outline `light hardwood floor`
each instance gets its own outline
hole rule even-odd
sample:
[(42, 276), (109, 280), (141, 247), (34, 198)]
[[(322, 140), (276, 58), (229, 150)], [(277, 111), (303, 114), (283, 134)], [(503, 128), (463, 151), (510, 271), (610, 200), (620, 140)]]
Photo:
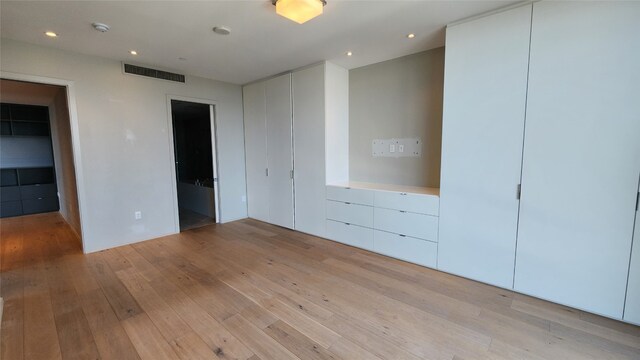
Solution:
[(276, 359), (640, 359), (640, 328), (632, 326), (328, 241), (251, 220), (203, 227), (175, 235), (82, 256), (78, 241), (57, 213), (1, 220), (1, 289), (5, 302), (1, 339), (2, 360), (24, 359)]

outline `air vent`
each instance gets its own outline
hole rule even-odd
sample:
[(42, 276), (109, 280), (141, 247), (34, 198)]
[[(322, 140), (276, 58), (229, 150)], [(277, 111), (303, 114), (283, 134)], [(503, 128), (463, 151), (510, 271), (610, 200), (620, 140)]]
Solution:
[(144, 67), (130, 64), (124, 63), (124, 72), (130, 74), (148, 77), (171, 81), (185, 83), (185, 75)]

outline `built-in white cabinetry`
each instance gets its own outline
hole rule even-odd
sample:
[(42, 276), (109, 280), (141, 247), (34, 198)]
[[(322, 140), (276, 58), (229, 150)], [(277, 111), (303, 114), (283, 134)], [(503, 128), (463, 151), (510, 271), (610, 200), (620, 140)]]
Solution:
[(640, 264), (631, 255), (640, 162), (640, 38), (629, 34), (640, 34), (640, 2), (566, 2), (540, 1), (448, 27), (447, 31), (438, 265), (440, 269), (602, 315), (638, 323), (640, 312)]
[(444, 94), (439, 247), (438, 269), (506, 288), (512, 288), (518, 220), (518, 188), (521, 172), (531, 17), (532, 6), (530, 4), (476, 20), (448, 27), (445, 48), (446, 57)]
[(244, 86), (244, 104), (248, 207), (249, 217), (319, 236), (326, 237), (326, 204), (325, 187), (327, 181), (345, 181), (348, 177), (348, 71), (333, 64), (326, 62), (266, 80)]
[(438, 224), (439, 204), (438, 189), (409, 187), (351, 182), (342, 184), (327, 186), (326, 193), (327, 225), (327, 237), (333, 240), (425, 266), (436, 267), (438, 246)]
[(260, 82), (249, 85), (243, 87), (244, 128), (245, 142), (246, 177), (247, 187), (248, 209), (248, 216), (268, 223), (269, 219), (269, 200), (268, 183), (266, 178), (267, 164), (266, 110), (265, 86), (265, 82)]
[[(636, 208), (636, 214), (634, 236), (630, 264), (626, 300), (623, 318), (626, 321), (640, 325), (640, 210)], [(640, 187), (638, 190), (638, 201), (640, 201)]]
[(249, 216), (284, 227), (294, 228), (293, 177), (292, 128), (291, 75), (287, 74), (244, 87), (245, 135), (248, 205)]
[(622, 318), (625, 301), (640, 167), (640, 33), (640, 2), (538, 2), (534, 5), (522, 183), (522, 193), (515, 272), (515, 290), (610, 317)]

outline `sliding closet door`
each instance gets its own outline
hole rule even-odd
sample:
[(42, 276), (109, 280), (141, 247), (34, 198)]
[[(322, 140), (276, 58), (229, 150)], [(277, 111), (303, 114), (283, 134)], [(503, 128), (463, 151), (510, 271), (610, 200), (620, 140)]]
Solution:
[(260, 82), (243, 87), (244, 126), (245, 134), (245, 145), (248, 209), (248, 213), (249, 217), (264, 221), (269, 221), (269, 196), (266, 172), (267, 166), (266, 110), (265, 97), (265, 82)]
[(517, 187), (520, 182), (529, 48), (531, 4), (473, 21), (447, 27), (446, 45), (440, 212), (440, 227), (438, 251), (438, 269), (507, 288), (512, 288), (518, 213)]
[(295, 165), (295, 228), (300, 231), (318, 236), (324, 237), (326, 220), (325, 205), (326, 201), (325, 188), (325, 101), (324, 97), (325, 65), (322, 64), (292, 73), (294, 109), (294, 143)]
[[(627, 289), (625, 309), (623, 318), (627, 321), (640, 325), (640, 210), (636, 207), (636, 214), (634, 236), (629, 273)], [(639, 185), (638, 194), (639, 200), (640, 202), (640, 187)]]
[(516, 290), (553, 301), (612, 317), (622, 318), (627, 279), (640, 167), (640, 38), (640, 3), (636, 2), (534, 2), (522, 189), (515, 283)]
[(291, 89), (291, 75), (287, 74), (266, 81), (266, 112), (267, 134), (267, 147), (268, 187), (269, 199), (268, 203), (269, 209), (269, 222), (284, 227), (293, 228), (294, 224), (293, 199), (293, 183), (292, 174), (293, 166), (292, 143), (292, 112)]

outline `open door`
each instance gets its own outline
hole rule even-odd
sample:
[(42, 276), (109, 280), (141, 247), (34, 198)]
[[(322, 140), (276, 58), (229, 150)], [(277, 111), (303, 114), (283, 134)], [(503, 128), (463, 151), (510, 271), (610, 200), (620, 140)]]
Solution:
[(216, 166), (214, 105), (178, 100), (171, 100), (171, 108), (177, 192), (180, 229), (182, 231), (214, 223), (219, 222), (218, 189), (217, 171)]

